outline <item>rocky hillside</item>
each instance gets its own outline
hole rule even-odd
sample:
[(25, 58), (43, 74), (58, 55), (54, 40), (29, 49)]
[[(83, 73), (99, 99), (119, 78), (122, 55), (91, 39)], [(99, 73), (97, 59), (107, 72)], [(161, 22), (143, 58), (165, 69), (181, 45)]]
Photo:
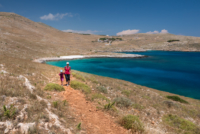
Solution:
[(116, 46), (124, 46), (122, 50), (127, 49), (127, 50), (134, 49), (144, 50), (148, 49), (157, 50), (165, 50), (188, 51), (200, 51), (200, 37), (183, 36), (179, 35), (167, 34), (144, 34), (140, 33), (142, 34), (129, 35), (123, 36), (123, 40), (125, 41), (115, 43)]
[(82, 54), (88, 52), (89, 54), (92, 50), (92, 47), (94, 47), (91, 41), (96, 39), (99, 37), (95, 35), (84, 35), (72, 33), (66, 33), (53, 28), (42, 23), (40, 23), (34, 22), (26, 18), (16, 14), (12, 13), (5, 13), (1, 12), (0, 15), (0, 51), (1, 53), (5, 53), (13, 56), (13, 57), (17, 57), (29, 59), (34, 58), (52, 56), (56, 56), (74, 54)]
[[(34, 22), (26, 18), (16, 14), (10, 13), (0, 12), (0, 52), (3, 53), (9, 54), (10, 56), (31, 59), (42, 57), (48, 57), (75, 54), (93, 54), (98, 52), (96, 51), (110, 51), (133, 50), (143, 50), (147, 49), (166, 50), (196, 51), (200, 50), (200, 37), (179, 36), (170, 34), (139, 34), (129, 35), (121, 37), (123, 41), (114, 41), (111, 46), (106, 46), (105, 43), (100, 43), (96, 41), (100, 38), (104, 38), (106, 36), (90, 35), (84, 35), (73, 33), (68, 33), (60, 31), (45, 24), (41, 23)], [(180, 41), (166, 42), (170, 40), (178, 40)]]

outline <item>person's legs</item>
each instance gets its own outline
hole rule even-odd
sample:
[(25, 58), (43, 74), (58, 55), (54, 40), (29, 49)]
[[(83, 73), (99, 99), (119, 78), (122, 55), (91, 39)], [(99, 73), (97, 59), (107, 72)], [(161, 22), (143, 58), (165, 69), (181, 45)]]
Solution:
[(61, 78), (61, 84), (63, 87), (63, 82), (64, 78)]
[(67, 86), (68, 78), (67, 73), (66, 75), (65, 73), (66, 84)]
[(70, 74), (68, 74), (68, 85), (70, 85)]

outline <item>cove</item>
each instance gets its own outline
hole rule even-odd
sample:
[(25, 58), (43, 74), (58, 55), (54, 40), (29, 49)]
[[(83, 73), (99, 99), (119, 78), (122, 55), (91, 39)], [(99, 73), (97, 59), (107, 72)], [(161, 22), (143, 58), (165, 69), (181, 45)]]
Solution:
[[(70, 60), (70, 65), (72, 69), (93, 74), (115, 78), (124, 80), (159, 90), (173, 93), (197, 99), (200, 99), (200, 52), (187, 52), (165, 51), (148, 51), (144, 52), (132, 52), (127, 54), (137, 54), (146, 55), (149, 57), (141, 58), (96, 58), (82, 59)], [(60, 67), (64, 67), (67, 61), (51, 61), (45, 63)]]

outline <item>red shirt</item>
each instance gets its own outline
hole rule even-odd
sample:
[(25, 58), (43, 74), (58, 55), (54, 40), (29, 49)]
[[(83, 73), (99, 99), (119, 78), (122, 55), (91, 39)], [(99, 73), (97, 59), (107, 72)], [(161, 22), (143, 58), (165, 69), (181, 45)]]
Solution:
[(64, 73), (62, 72), (58, 75), (60, 75), (60, 78), (64, 78)]
[(71, 67), (69, 65), (68, 69), (67, 66), (63, 69), (65, 69), (65, 74), (70, 74)]

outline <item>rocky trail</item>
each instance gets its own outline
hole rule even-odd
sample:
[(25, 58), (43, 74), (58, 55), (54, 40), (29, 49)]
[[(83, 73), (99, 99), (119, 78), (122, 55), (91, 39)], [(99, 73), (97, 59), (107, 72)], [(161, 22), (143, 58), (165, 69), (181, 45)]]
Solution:
[(62, 98), (67, 100), (71, 108), (72, 107), (75, 111), (75, 113), (81, 121), (83, 128), (87, 131), (84, 133), (91, 134), (128, 134), (128, 131), (123, 128), (116, 123), (114, 121), (110, 115), (103, 112), (104, 111), (97, 110), (95, 105), (85, 99), (85, 95), (79, 90), (75, 90), (69, 86), (64, 86), (65, 90), (64, 92), (60, 92), (59, 94)]

